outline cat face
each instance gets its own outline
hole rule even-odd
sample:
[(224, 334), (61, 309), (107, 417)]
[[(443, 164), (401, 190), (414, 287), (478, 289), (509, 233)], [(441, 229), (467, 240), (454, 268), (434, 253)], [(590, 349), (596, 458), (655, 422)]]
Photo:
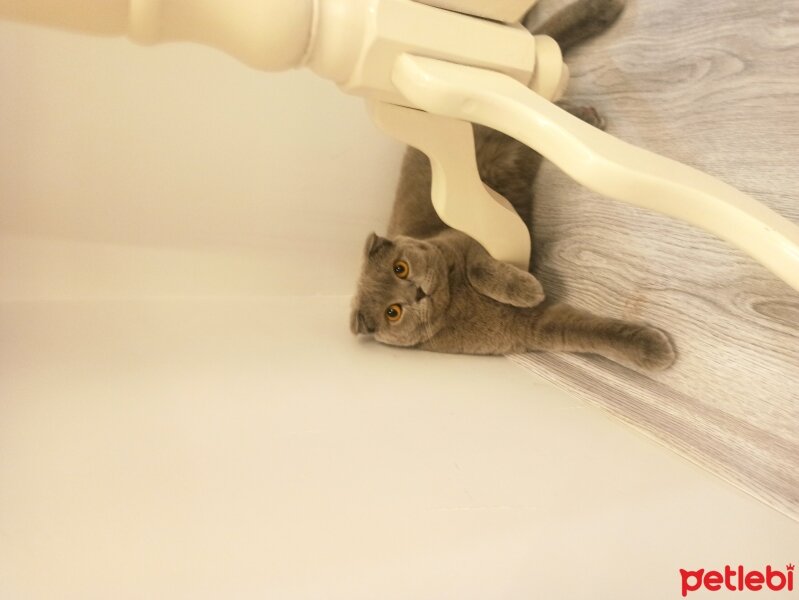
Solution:
[(367, 240), (364, 252), (364, 261), (350, 320), (351, 331), (355, 334), (374, 334), (376, 340), (388, 344), (402, 346), (412, 346), (430, 339), (443, 325), (444, 312), (450, 300), (447, 264), (441, 252), (433, 245), (424, 241), (402, 236), (389, 240), (372, 233)]

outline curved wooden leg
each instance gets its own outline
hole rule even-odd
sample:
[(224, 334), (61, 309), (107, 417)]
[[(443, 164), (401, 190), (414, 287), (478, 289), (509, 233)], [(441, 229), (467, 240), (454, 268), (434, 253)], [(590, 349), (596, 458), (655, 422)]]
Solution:
[(741, 248), (795, 289), (799, 291), (799, 227), (744, 193), (700, 171), (624, 142), (581, 121), (516, 81), (499, 73), (438, 60), (413, 56), (405, 54), (395, 63), (392, 78), (395, 85), (413, 105), (432, 113), (476, 122), (504, 132), (533, 148), (578, 182), (603, 195), (664, 213), (700, 227)]
[(434, 208), (444, 222), (474, 238), (495, 258), (512, 264), (526, 271), (529, 267), (531, 242), (529, 232), (521, 218), (506, 199), (483, 183), (478, 175), (472, 125), (467, 122), (373, 100), (368, 102), (370, 116), (381, 129), (405, 143), (425, 153), (430, 159), (432, 171), (432, 184), (431, 195)]

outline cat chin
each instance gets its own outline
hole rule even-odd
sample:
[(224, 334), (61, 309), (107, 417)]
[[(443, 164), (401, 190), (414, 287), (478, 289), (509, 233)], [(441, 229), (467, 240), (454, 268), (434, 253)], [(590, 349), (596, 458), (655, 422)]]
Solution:
[(393, 339), (388, 339), (378, 334), (374, 334), (374, 340), (383, 344), (398, 347), (411, 347), (415, 346), (423, 341), (421, 340), (417, 341), (415, 340), (404, 342)]

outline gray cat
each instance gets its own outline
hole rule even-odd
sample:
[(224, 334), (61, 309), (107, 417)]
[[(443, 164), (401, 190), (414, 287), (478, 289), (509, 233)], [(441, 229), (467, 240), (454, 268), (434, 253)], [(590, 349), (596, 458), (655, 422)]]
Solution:
[[(540, 350), (596, 353), (624, 365), (649, 370), (667, 369), (675, 361), (675, 351), (666, 333), (646, 325), (596, 316), (573, 307), (547, 300), (541, 285), (532, 274), (492, 258), (476, 241), (444, 224), (433, 209), (430, 196), (431, 172), (428, 158), (417, 149), (407, 149), (386, 238), (370, 234), (364, 252), (364, 262), (351, 315), (351, 331), (356, 334), (373, 334), (376, 340), (387, 344), (441, 352), (475, 354), (502, 354)], [(478, 170), (484, 182), (507, 198), (530, 227), (531, 187), (541, 160), (538, 154), (512, 138), (484, 127), (474, 126)], [(560, 11), (534, 32), (552, 35), (565, 48), (608, 27), (623, 9), (621, 0), (580, 0)], [(561, 106), (594, 126), (603, 127), (604, 122), (591, 107)]]

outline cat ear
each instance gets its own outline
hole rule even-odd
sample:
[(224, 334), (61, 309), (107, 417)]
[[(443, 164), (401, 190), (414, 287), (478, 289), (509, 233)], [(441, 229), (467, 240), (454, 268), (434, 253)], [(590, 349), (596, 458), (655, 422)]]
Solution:
[(368, 257), (372, 256), (375, 252), (384, 247), (394, 245), (389, 239), (378, 236), (376, 233), (372, 233), (367, 239), (364, 250), (364, 254)]
[(352, 309), (350, 316), (350, 330), (353, 335), (358, 335), (359, 331), (359, 313), (357, 309)]
[(354, 335), (367, 334), (372, 334), (374, 330), (370, 330), (362, 313), (357, 308), (352, 310), (350, 317), (350, 330)]

